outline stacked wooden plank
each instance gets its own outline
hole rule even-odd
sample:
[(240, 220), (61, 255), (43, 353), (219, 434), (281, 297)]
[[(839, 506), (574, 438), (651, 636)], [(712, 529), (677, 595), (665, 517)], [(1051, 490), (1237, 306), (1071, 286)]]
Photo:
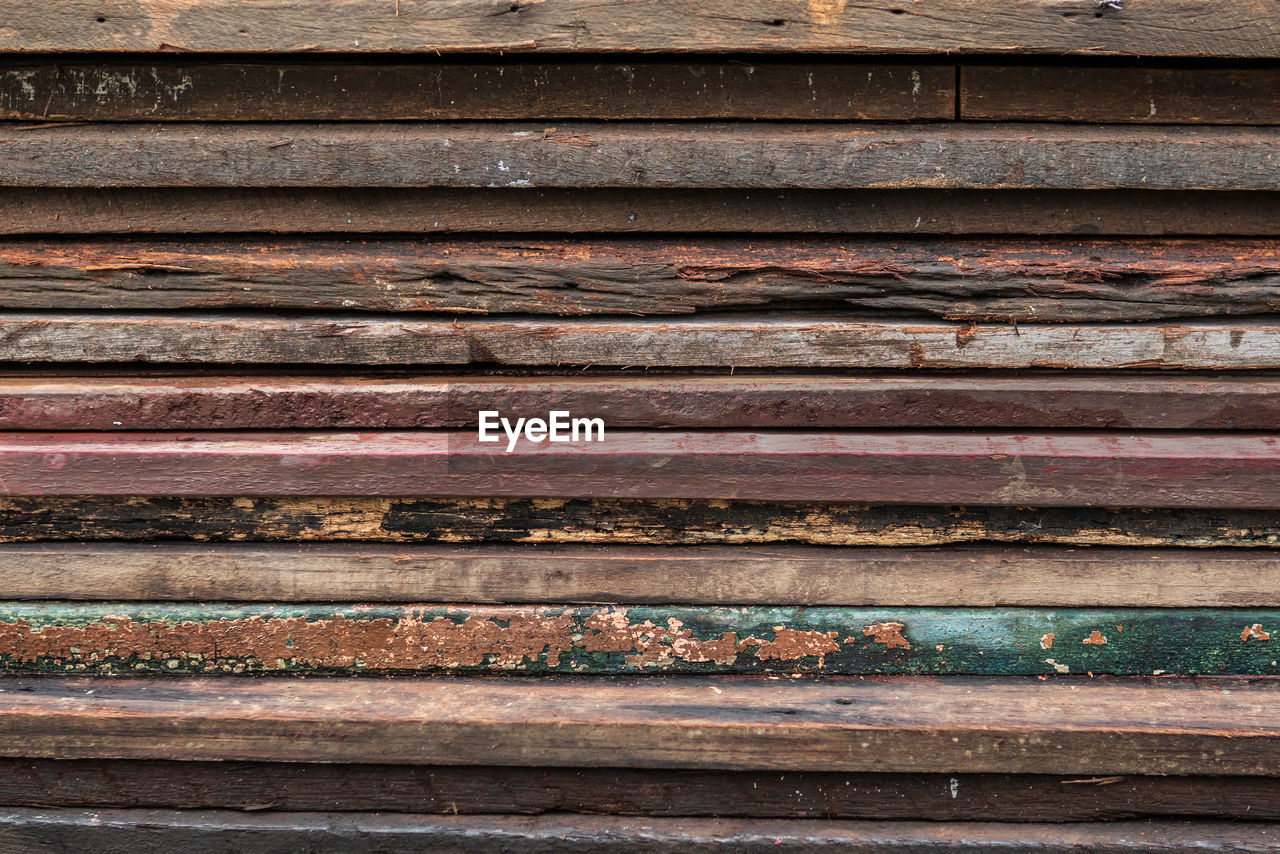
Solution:
[[(1263, 0), (792, 2), (385, 0), (146, 0), (74, 3), (59, 12), (0, 0), (0, 849), (219, 850), (816, 850), (820, 848), (1253, 851), (1280, 849), (1280, 560), (1280, 12)], [(582, 438), (544, 442), (548, 427), (483, 435), (482, 412), (518, 419), (582, 418)]]

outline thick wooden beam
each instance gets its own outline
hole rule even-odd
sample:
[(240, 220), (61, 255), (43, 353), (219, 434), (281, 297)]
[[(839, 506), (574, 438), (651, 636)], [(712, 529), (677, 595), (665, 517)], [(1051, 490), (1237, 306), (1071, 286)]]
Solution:
[(0, 234), (253, 233), (447, 233), (451, 232), (668, 233), (967, 234), (1273, 236), (1280, 231), (1280, 192), (1098, 190), (1094, 191), (966, 190), (801, 190), (487, 189), (161, 188), (70, 189), (0, 187)]
[(1280, 174), (1280, 131), (1266, 128), (1015, 126), (996, 124), (826, 125), (774, 123), (664, 124), (634, 123), (561, 123), (556, 126), (416, 123), (108, 124), (0, 127), (0, 185), (24, 187), (454, 187), (458, 188), (605, 187), (781, 189), (1027, 189), (1276, 190)]
[(160, 604), (115, 601), (89, 604), (0, 602), (0, 669), (12, 673), (170, 674), (425, 675), (455, 672), (629, 674), (666, 673), (865, 675), (877, 674), (1034, 676), (1071, 673), (1134, 675), (1280, 675), (1270, 634), (1280, 630), (1280, 610), (1259, 608), (1211, 609), (877, 608), (633, 605), (579, 607), (454, 605)]
[(735, 374), (728, 376), (662, 376), (619, 373), (613, 375), (524, 377), (410, 376), (406, 377), (244, 376), (0, 376), (0, 430), (45, 431), (473, 428), (479, 410), (494, 409), (515, 417), (544, 417), (551, 409), (593, 413), (612, 428), (763, 429), (983, 428), (1195, 429), (1280, 430), (1280, 380), (1244, 375), (1111, 376), (1103, 377), (944, 375), (870, 376)]
[(1280, 70), (1273, 68), (1172, 68), (963, 65), (960, 70), (959, 118), (968, 120), (1094, 122), (1161, 124), (1224, 124), (1267, 125), (1280, 124)]
[(1269, 319), (1168, 322), (1157, 324), (985, 324), (931, 320), (872, 320), (829, 313), (727, 314), (681, 318), (506, 318), (453, 320), (371, 315), (148, 314), (0, 312), (0, 361), (66, 363), (140, 362), (177, 364), (454, 365), (674, 367), (754, 367), (900, 369), (1020, 369), (1024, 368), (1248, 370), (1280, 368), (1280, 323)]
[(787, 818), (1039, 822), (1094, 821), (1155, 817), (1234, 819), (1256, 822), (1280, 820), (1280, 779), (1264, 777), (1129, 776), (1080, 777), (1024, 774), (922, 774), (726, 771), (476, 766), (353, 765), (249, 762), (200, 762), (165, 760), (56, 760), (0, 759), (0, 805), (59, 808), (233, 809), (247, 811), (377, 811), (444, 815), (578, 813), (639, 816)]
[(9, 600), (44, 599), (170, 601), (557, 603), (855, 606), (1243, 607), (1280, 607), (1280, 557), (1259, 550), (1090, 548), (991, 546), (936, 549), (830, 548), (807, 546), (686, 546), (424, 545), (316, 545), (48, 543), (0, 546), (0, 589)]
[(835, 677), (812, 681), (758, 677), (609, 678), (560, 676), (531, 679), (480, 677), (376, 679), (76, 678), (7, 678), (0, 681), (0, 756), (31, 758), (168, 759), (178, 751), (188, 760), (234, 760), (700, 769), (1065, 774), (1085, 776), (1148, 774), (1274, 776), (1280, 756), (1279, 681), (1224, 679), (1046, 679)]
[(0, 119), (36, 121), (264, 121), (540, 119), (544, 120), (595, 119), (950, 120), (955, 114), (955, 67), (950, 65), (880, 65), (840, 62), (726, 62), (690, 59), (576, 62), (554, 61), (419, 61), (412, 64), (176, 62), (153, 56), (143, 61), (0, 63)]
[(1280, 508), (1280, 441), (1268, 434), (1123, 434), (793, 433), (614, 431), (592, 441), (537, 443), (519, 437), (512, 448), (504, 438), (481, 443), (476, 432), (417, 431), (368, 433), (0, 433), (0, 462), (8, 495), (51, 496), (116, 495), (204, 496), (348, 495), (353, 496), (663, 498), (873, 502), (887, 504), (979, 504), (1009, 506), (1133, 506), (1179, 508)]
[(242, 542), (530, 543), (537, 544), (679, 545), (796, 543), (833, 546), (917, 547), (974, 543), (1195, 548), (1234, 547), (1269, 550), (1280, 546), (1280, 516), (1272, 511), (1209, 508), (1165, 510), (1100, 508), (892, 505), (719, 501), (595, 499), (543, 499), (309, 498), (81, 496), (68, 498), (0, 497), (0, 542), (22, 543), (75, 540)]
[(0, 52), (181, 51), (252, 53), (336, 51), (365, 53), (522, 52), (625, 52), (1048, 53), (1127, 54), (1173, 56), (1277, 57), (1280, 53), (1280, 17), (1267, 0), (1238, 0), (1228, 5), (1202, 0), (1136, 0), (1122, 11), (1088, 3), (1011, 0), (997, 7), (986, 0), (938, 0), (921, 9), (911, 4), (814, 5), (795, 0), (750, 0), (738, 3), (649, 0), (619, 6), (584, 0), (563, 0), (513, 5), (507, 0), (459, 0), (443, 5), (425, 0), (401, 0), (398, 9), (373, 0), (347, 0), (337, 8), (310, 0), (281, 0), (266, 7), (252, 0), (203, 0), (178, 4), (169, 0), (142, 0), (126, 5), (90, 4), (52, 20), (21, 0), (3, 0), (0, 11), (8, 26), (0, 35)]
[(574, 315), (611, 314), (683, 314), (707, 310), (823, 304), (875, 311), (909, 312), (961, 320), (1039, 322), (1136, 320), (1264, 314), (1280, 312), (1280, 240), (1002, 240), (731, 239), (489, 240), (228, 242), (157, 241), (0, 242), (0, 283), (8, 309), (146, 309), (268, 308)]

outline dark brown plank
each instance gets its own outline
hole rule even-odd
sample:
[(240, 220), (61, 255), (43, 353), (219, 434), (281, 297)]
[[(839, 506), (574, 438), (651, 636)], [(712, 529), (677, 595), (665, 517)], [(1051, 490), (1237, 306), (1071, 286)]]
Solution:
[(807, 4), (798, 0), (751, 0), (732, 4), (668, 0), (646, 0), (621, 7), (576, 0), (510, 5), (508, 0), (459, 0), (443, 6), (426, 0), (402, 0), (390, 10), (378, 0), (349, 0), (335, 17), (314, 0), (282, 0), (267, 7), (251, 0), (203, 0), (198, 3), (148, 0), (50, 18), (20, 0), (5, 0), (0, 11), (8, 26), (0, 36), (0, 51), (198, 51), (256, 53), (333, 51), (354, 52), (723, 52), (956, 53), (1070, 53), (1192, 56), (1276, 57), (1280, 52), (1280, 17), (1266, 0), (1238, 0), (1228, 5), (1202, 0), (1145, 0), (1122, 10), (1073, 3), (1012, 0), (996, 8), (984, 0), (938, 0), (925, 9), (902, 5)]
[(875, 502), (889, 504), (976, 504), (1010, 506), (1134, 506), (1176, 508), (1280, 508), (1280, 440), (1269, 434), (1123, 434), (793, 433), (614, 431), (588, 442), (480, 441), (477, 432), (418, 431), (367, 433), (0, 433), (0, 458), (7, 494), (36, 496), (129, 495), (198, 496), (348, 495), (352, 496), (662, 498)]
[(963, 65), (961, 69), (960, 118), (974, 120), (1092, 122), (1163, 124), (1222, 124), (1267, 125), (1280, 124), (1280, 70), (1273, 68), (1157, 68)]
[(1257, 550), (1015, 547), (1009, 546), (932, 549), (827, 548), (808, 546), (468, 546), (107, 544), (0, 545), (0, 588), (8, 600), (41, 599), (170, 601), (560, 603), (855, 606), (1250, 607), (1280, 607), (1280, 559)]
[(921, 319), (864, 319), (829, 313), (732, 313), (684, 318), (527, 318), (459, 319), (318, 314), (149, 314), (0, 312), (0, 361), (64, 363), (146, 362), (179, 364), (450, 365), (789, 368), (936, 369), (1176, 369), (1247, 370), (1280, 368), (1280, 324), (1273, 320), (1190, 321), (1155, 324), (983, 324)]
[(831, 125), (776, 123), (660, 124), (644, 123), (562, 123), (557, 126), (450, 123), (58, 124), (0, 128), (0, 184), (11, 186), (88, 187), (442, 187), (472, 188), (595, 187), (783, 189), (1057, 189), (1276, 190), (1280, 132), (1268, 128), (1107, 126), (967, 124)]
[(144, 62), (0, 63), (0, 120), (165, 121), (576, 119), (940, 120), (955, 117), (955, 68), (949, 65), (873, 65), (854, 63), (735, 62), (631, 59), (626, 62), (426, 61), (411, 64), (171, 62), (152, 58)]
[(1120, 321), (1261, 314), (1280, 312), (1280, 242), (1272, 240), (1070, 241), (756, 239), (685, 240), (552, 240), (225, 242), (160, 241), (0, 243), (0, 281), (8, 308), (87, 309), (287, 308), (465, 313), (600, 314), (679, 314), (707, 310), (823, 304), (868, 312), (907, 312), (974, 321)]
[(969, 376), (778, 376), (736, 372), (731, 376), (667, 376), (643, 375), (520, 377), (407, 376), (403, 378), (299, 376), (0, 376), (0, 429), (46, 431), (471, 428), (479, 410), (492, 408), (515, 417), (543, 417), (550, 410), (592, 413), (614, 428), (756, 429), (980, 428), (1200, 429), (1280, 430), (1280, 381), (1260, 376), (1187, 375), (1155, 377)]
[(968, 234), (1249, 235), (1273, 238), (1280, 229), (1280, 192), (1071, 191), (821, 190), (646, 190), (348, 189), (298, 188), (290, 190), (232, 188), (71, 190), (0, 187), (0, 234), (230, 233), (261, 232), (283, 233), (610, 232), (621, 233), (676, 232)]
[(1107, 776), (1097, 777), (991, 774), (844, 774), (832, 773), (455, 766), (358, 765), (150, 760), (54, 760), (0, 759), (0, 805), (46, 808), (234, 809), (248, 811), (376, 811), (458, 815), (572, 813), (653, 816), (1046, 822), (1115, 820), (1147, 817), (1220, 818), (1267, 821), (1280, 820), (1280, 779), (1263, 777)]
[(1280, 756), (1280, 718), (1275, 700), (1280, 684), (1273, 680), (1139, 679), (1049, 679), (830, 677), (820, 681), (747, 677), (684, 677), (676, 679), (549, 676), (536, 679), (457, 677), (445, 679), (228, 679), (220, 676), (177, 679), (9, 678), (0, 683), (0, 755), (21, 758), (106, 759), (262, 760), (416, 764), (462, 764), (775, 770), (1078, 774), (1082, 776), (1150, 774), (1274, 776)]

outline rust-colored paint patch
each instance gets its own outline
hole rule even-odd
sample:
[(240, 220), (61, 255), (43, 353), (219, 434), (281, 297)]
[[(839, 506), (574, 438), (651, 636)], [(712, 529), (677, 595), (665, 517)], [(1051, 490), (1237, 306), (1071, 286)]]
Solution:
[(840, 647), (836, 641), (838, 631), (822, 632), (811, 630), (795, 630), (780, 626), (774, 626), (775, 639), (771, 642), (750, 637), (742, 641), (741, 646), (760, 645), (755, 655), (762, 660), (796, 660), (808, 656), (818, 656), (820, 664), (826, 654), (838, 652)]
[(1249, 640), (1262, 641), (1268, 641), (1272, 634), (1263, 630), (1261, 624), (1254, 624), (1245, 629), (1241, 634), (1241, 642), (1248, 642)]
[(903, 637), (902, 632), (905, 627), (902, 622), (878, 622), (864, 627), (863, 636), (872, 637), (875, 643), (884, 645), (891, 648), (897, 648), (910, 649), (910, 643)]
[(1053, 633), (1047, 633), (1041, 637), (1040, 642), (1041, 648), (1046, 650), (1052, 648), (1055, 636)]
[(1107, 644), (1107, 638), (1098, 631), (1094, 629), (1089, 636), (1082, 641), (1082, 644), (1087, 645), (1094, 645), (1099, 646)]

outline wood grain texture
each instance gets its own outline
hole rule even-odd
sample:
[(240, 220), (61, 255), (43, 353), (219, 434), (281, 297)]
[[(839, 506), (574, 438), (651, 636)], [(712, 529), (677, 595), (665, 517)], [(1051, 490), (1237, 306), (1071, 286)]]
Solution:
[(1272, 125), (1280, 122), (1280, 70), (1270, 68), (1156, 68), (963, 65), (960, 70), (959, 117), (967, 120), (1095, 122), (1158, 124), (1219, 124)]
[(0, 670), (10, 673), (158, 674), (425, 675), (446, 673), (711, 674), (770, 673), (828, 675), (976, 675), (1027, 676), (1068, 674), (1280, 676), (1271, 633), (1280, 631), (1280, 610), (1259, 608), (1211, 609), (876, 608), (635, 605), (575, 607), (547, 606), (169, 603), (0, 602)]
[(1280, 192), (1102, 190), (1098, 191), (958, 190), (723, 190), (441, 189), (203, 188), (69, 189), (0, 187), (0, 235), (162, 233), (447, 233), (451, 232), (676, 233), (963, 234), (1273, 236), (1280, 231)]
[(1248, 370), (1280, 368), (1280, 323), (1270, 319), (1168, 321), (1158, 324), (984, 324), (922, 319), (857, 319), (830, 313), (732, 313), (684, 318), (547, 318), (424, 319), (414, 316), (303, 314), (165, 314), (0, 312), (0, 361), (63, 363), (149, 362), (175, 364), (616, 366), (621, 367), (752, 367), (898, 369), (1020, 369), (1024, 368)]
[(460, 546), (318, 545), (48, 543), (0, 546), (0, 589), (13, 600), (350, 602), (565, 603), (852, 606), (1238, 607), (1280, 608), (1280, 558), (1255, 550), (954, 546), (947, 548), (840, 548), (805, 546), (613, 546), (499, 545)]
[(495, 409), (513, 417), (543, 417), (551, 410), (592, 413), (613, 428), (761, 429), (980, 428), (1197, 429), (1280, 430), (1280, 382), (1263, 376), (1225, 375), (1107, 376), (1103, 377), (947, 375), (855, 376), (819, 375), (791, 376), (736, 372), (731, 376), (636, 376), (620, 372), (614, 375), (525, 377), (406, 376), (138, 376), (0, 376), (0, 429), (43, 431), (357, 429), (472, 428), (481, 409)]
[(215, 852), (272, 853), (304, 847), (339, 854), (386, 854), (422, 850), (454, 854), (570, 852), (618, 851), (663, 854), (730, 852), (737, 854), (813, 854), (835, 850), (872, 850), (904, 854), (924, 854), (938, 850), (978, 852), (1002, 848), (1048, 854), (1200, 851), (1209, 854), (1243, 854), (1273, 849), (1280, 838), (1280, 826), (1264, 822), (1141, 821), (1103, 824), (1010, 825), (993, 822), (961, 823), (752, 819), (663, 819), (620, 821), (611, 817), (580, 816), (537, 818), (503, 816), (476, 817), (314, 813), (247, 813), (226, 811), (121, 810), (113, 811), (7, 809), (0, 813), (0, 845), (11, 851), (54, 852), (108, 846), (111, 851), (176, 854)]
[(0, 185), (22, 187), (436, 187), (481, 188), (610, 187), (770, 189), (1039, 189), (1276, 190), (1280, 185), (1280, 132), (1268, 128), (1107, 126), (1084, 129), (1073, 125), (925, 124), (908, 125), (780, 123), (653, 124), (647, 123), (561, 123), (556, 127), (454, 123), (59, 124), (0, 128)]
[(1239, 0), (1227, 6), (1205, 0), (1137, 0), (1126, 10), (1101, 9), (1090, 2), (1011, 0), (997, 8), (982, 0), (938, 0), (925, 9), (909, 4), (814, 4), (791, 0), (755, 0), (731, 5), (680, 0), (647, 0), (622, 7), (583, 0), (557, 0), (513, 6), (506, 0), (401, 1), (398, 9), (373, 0), (348, 0), (319, 14), (315, 0), (281, 0), (266, 7), (251, 0), (81, 2), (52, 19), (18, 0), (5, 0), (0, 10), (8, 25), (0, 38), (0, 51), (191, 51), (257, 53), (334, 51), (351, 52), (623, 52), (1066, 53), (1194, 56), (1275, 57), (1280, 54), (1280, 18), (1266, 0)]
[(1092, 508), (962, 507), (942, 505), (869, 506), (852, 504), (666, 500), (345, 498), (81, 497), (67, 498), (2, 498), (0, 504), (0, 541), (17, 543), (76, 540), (243, 542), (529, 543), (536, 544), (680, 545), (796, 543), (833, 546), (934, 546), (974, 543), (1197, 548), (1226, 547), (1270, 549), (1280, 546), (1280, 519), (1275, 512), (1208, 508), (1171, 510)]
[(841, 62), (736, 62), (629, 59), (625, 62), (421, 61), (410, 64), (177, 62), (152, 57), (143, 62), (0, 63), (0, 118), (9, 120), (172, 121), (599, 119), (947, 120), (955, 117), (955, 68), (948, 65), (875, 65)]
[(82, 678), (68, 677), (5, 678), (0, 684), (0, 755), (11, 757), (165, 759), (180, 751), (187, 760), (246, 760), (772, 770), (1067, 774), (1085, 776), (1152, 774), (1274, 776), (1280, 743), (1275, 680), (1221, 679), (1002, 679), (971, 677), (830, 677), (815, 681), (743, 676), (615, 679), (607, 677), (548, 676), (535, 679), (480, 677), (373, 679)]
[(356, 765), (152, 760), (54, 760), (0, 759), (0, 805), (47, 808), (235, 809), (248, 812), (277, 811), (401, 812), (455, 815), (576, 813), (649, 816), (1043, 822), (1116, 820), (1149, 817), (1205, 818), (1274, 821), (1280, 819), (1280, 779), (1264, 777), (1109, 776), (1097, 777), (991, 774), (920, 774), (720, 771), (472, 766)]
[(1266, 314), (1280, 312), (1280, 242), (1232, 240), (962, 240), (754, 239), (683, 241), (669, 239), (523, 240), (193, 242), (189, 240), (0, 243), (0, 283), (9, 309), (187, 309), (240, 308), (553, 314), (680, 314), (719, 309), (778, 308), (822, 304), (860, 312), (901, 312), (975, 321), (1117, 321)]
[(238, 496), (343, 495), (347, 496), (657, 498), (872, 502), (888, 504), (978, 504), (1008, 506), (1118, 506), (1280, 509), (1280, 440), (1269, 434), (1120, 434), (794, 433), (611, 431), (602, 440), (554, 443), (519, 440), (509, 452), (504, 441), (481, 442), (475, 432), (416, 431), (367, 433), (0, 433), (0, 460), (8, 495), (81, 496), (85, 495)]

